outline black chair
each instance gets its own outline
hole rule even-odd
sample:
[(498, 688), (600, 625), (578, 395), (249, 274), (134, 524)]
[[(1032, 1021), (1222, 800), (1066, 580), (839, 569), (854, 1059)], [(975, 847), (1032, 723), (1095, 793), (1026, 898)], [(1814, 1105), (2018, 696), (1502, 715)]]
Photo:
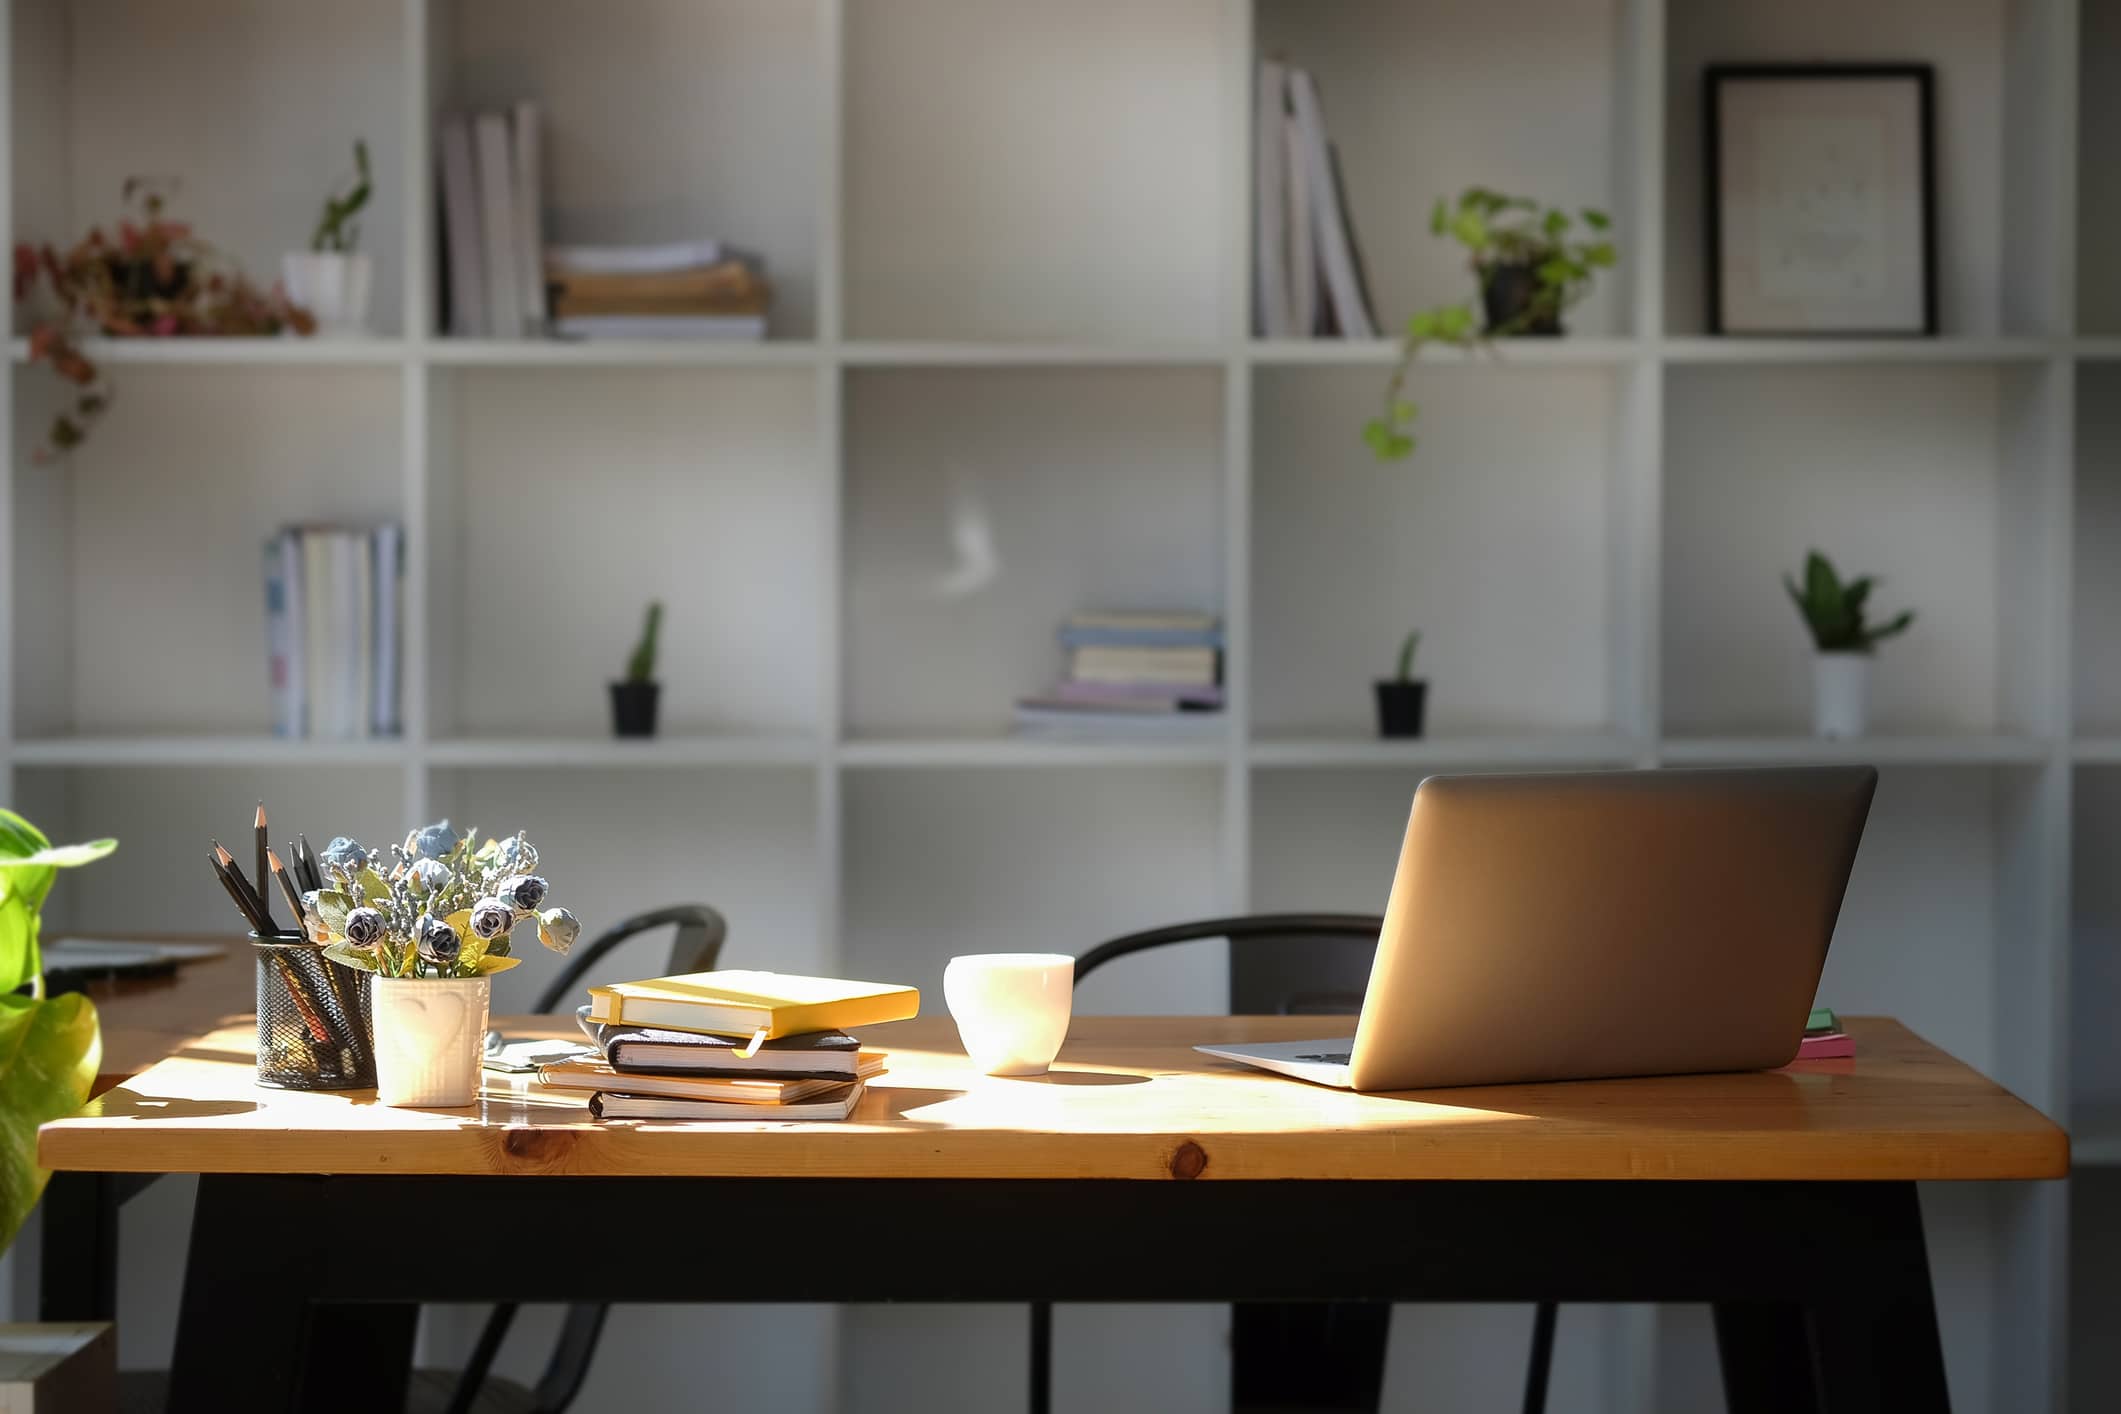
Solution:
[[(609, 1309), (607, 1304), (570, 1304), (550, 1358), (537, 1384), (527, 1390), (511, 1381), (489, 1378), (489, 1372), (518, 1310), (517, 1302), (496, 1305), (463, 1371), (423, 1370), (415, 1373), (409, 1409), (446, 1409), (448, 1414), (473, 1414), (473, 1410), (519, 1414), (561, 1414), (579, 1393)], [(535, 1002), (537, 1013), (552, 1013), (577, 996), (590, 968), (621, 943), (660, 927), (676, 926), (667, 970), (673, 974), (714, 969), (728, 931), (724, 917), (712, 907), (694, 904), (668, 907), (626, 919), (577, 951)]]
[[(1222, 918), (1182, 924), (1127, 935), (1096, 946), (1075, 961), (1075, 983), (1110, 961), (1160, 946), (1221, 938), (1229, 941), (1229, 1010), (1232, 1015), (1350, 1014), (1360, 1010), (1383, 920), (1375, 916), (1342, 914), (1284, 914)], [(1387, 1303), (1336, 1302), (1299, 1304), (1241, 1303), (1232, 1308), (1232, 1406), (1237, 1411), (1377, 1411), (1381, 1397), (1391, 1308)], [(1052, 1303), (1038, 1302), (1031, 1307), (1030, 1414), (1051, 1414)], [(1552, 1301), (1537, 1305), (1523, 1409), (1529, 1414), (1543, 1412), (1557, 1308)]]

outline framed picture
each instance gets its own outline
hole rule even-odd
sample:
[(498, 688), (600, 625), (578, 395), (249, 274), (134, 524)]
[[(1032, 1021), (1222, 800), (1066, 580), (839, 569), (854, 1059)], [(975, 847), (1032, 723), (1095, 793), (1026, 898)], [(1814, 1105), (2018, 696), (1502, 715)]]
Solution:
[(1933, 70), (1926, 64), (1711, 66), (1705, 73), (1708, 311), (1712, 333), (1771, 335), (1934, 335), (1937, 331), (1932, 94)]

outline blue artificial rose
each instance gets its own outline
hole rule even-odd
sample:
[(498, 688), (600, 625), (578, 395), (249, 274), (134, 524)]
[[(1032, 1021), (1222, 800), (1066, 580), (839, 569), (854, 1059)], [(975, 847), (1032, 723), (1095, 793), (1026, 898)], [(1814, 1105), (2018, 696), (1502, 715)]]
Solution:
[(503, 899), (490, 896), (479, 899), (472, 907), (470, 914), (470, 928), (474, 935), (481, 939), (490, 941), (507, 933), (514, 925), (516, 914), (512, 906)]
[(416, 921), (414, 929), (416, 943), (420, 956), (430, 964), (444, 968), (453, 967), (461, 952), (461, 938), (448, 922), (423, 913)]
[(446, 857), (455, 850), (461, 841), (461, 835), (452, 828), (448, 820), (444, 820), (422, 827), (413, 832), (408, 851), (413, 858), (438, 860)]
[(547, 881), (538, 875), (520, 874), (505, 878), (495, 889), (495, 896), (521, 912), (535, 912), (545, 900), (549, 887)]
[(368, 863), (368, 853), (360, 843), (351, 837), (334, 837), (318, 855), (319, 862), (323, 865), (338, 871), (357, 872)]
[(518, 835), (499, 842), (494, 857), (494, 866), (507, 874), (528, 874), (534, 872), (539, 862), (539, 852), (526, 838)]
[(579, 935), (580, 923), (568, 909), (555, 907), (544, 911), (539, 917), (539, 934), (541, 943), (551, 951), (564, 954), (571, 948)]
[(376, 908), (363, 906), (353, 909), (347, 914), (344, 927), (344, 936), (347, 942), (359, 946), (371, 946), (382, 938), (386, 930), (385, 916)]
[(444, 886), (452, 876), (449, 867), (438, 859), (422, 858), (413, 863), (408, 872), (408, 878), (418, 892), (429, 893)]

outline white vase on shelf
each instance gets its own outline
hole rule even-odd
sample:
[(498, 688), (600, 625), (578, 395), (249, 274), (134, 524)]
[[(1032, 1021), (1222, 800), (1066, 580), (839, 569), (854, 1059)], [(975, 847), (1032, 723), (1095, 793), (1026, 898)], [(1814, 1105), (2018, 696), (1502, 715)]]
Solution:
[(1827, 739), (1856, 739), (1867, 731), (1872, 655), (1860, 652), (1819, 652), (1814, 658), (1814, 735)]
[(282, 275), (288, 298), (315, 316), (318, 334), (342, 336), (367, 334), (372, 278), (372, 259), (368, 254), (303, 251), (283, 254)]
[(373, 1018), (378, 1100), (388, 1106), (428, 1108), (460, 1107), (472, 1104), (477, 1098), (490, 1003), (490, 978), (394, 978), (371, 974), (369, 980)]

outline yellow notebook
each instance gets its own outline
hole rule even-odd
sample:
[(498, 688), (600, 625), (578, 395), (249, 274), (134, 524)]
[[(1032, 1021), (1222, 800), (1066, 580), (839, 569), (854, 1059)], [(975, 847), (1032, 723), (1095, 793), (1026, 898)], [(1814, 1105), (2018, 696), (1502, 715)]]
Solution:
[(722, 970), (590, 988), (592, 1022), (620, 1023), (751, 1038), (752, 1043), (823, 1030), (842, 1030), (917, 1016), (920, 996), (915, 988), (868, 982), (740, 970)]

